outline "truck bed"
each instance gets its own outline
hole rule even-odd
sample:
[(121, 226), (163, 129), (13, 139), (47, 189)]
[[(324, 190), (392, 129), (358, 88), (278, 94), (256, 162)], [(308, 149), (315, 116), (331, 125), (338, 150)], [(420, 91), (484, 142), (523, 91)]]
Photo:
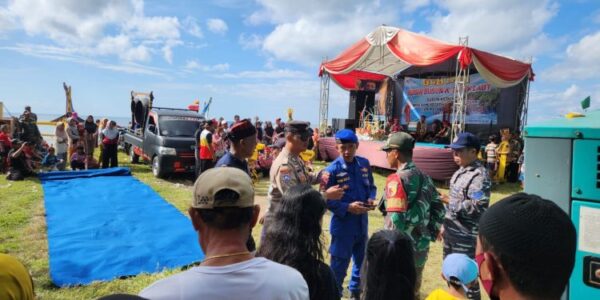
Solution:
[(141, 131), (137, 131), (137, 132), (128, 128), (127, 128), (123, 136), (125, 144), (126, 143), (134, 146), (141, 147), (142, 147), (144, 137), (142, 132)]

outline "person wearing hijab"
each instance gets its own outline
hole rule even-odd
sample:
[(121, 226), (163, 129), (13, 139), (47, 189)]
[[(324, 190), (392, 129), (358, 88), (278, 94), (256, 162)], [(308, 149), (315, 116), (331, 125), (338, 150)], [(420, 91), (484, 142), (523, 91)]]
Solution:
[(84, 150), (87, 155), (93, 155), (95, 147), (97, 140), (97, 131), (98, 127), (94, 121), (93, 115), (89, 115), (86, 119), (84, 123), (84, 134), (83, 138), (84, 142)]
[(31, 276), (23, 264), (13, 257), (9, 255), (0, 253), (0, 299), (7, 300), (35, 300), (33, 282)]

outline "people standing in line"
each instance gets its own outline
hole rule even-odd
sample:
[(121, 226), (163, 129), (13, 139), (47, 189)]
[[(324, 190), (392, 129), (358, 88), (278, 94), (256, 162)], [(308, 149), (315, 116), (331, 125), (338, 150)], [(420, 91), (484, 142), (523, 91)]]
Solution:
[(195, 174), (196, 178), (205, 171), (212, 168), (215, 164), (216, 160), (215, 152), (213, 146), (213, 134), (215, 130), (216, 125), (216, 121), (210, 120), (204, 122), (203, 126), (197, 130), (195, 134), (196, 144), (196, 159)]
[(103, 118), (100, 123), (98, 127), (97, 137), (98, 141), (97, 141), (99, 149), (99, 159), (97, 159), (101, 162), (103, 158), (103, 141), (104, 137), (102, 133), (105, 128), (107, 128), (108, 124), (108, 120), (107, 118)]
[[(445, 257), (452, 253), (460, 253), (465, 254), (471, 258), (475, 259), (475, 249), (477, 236), (479, 229), (478, 223), (481, 216), (487, 209), (489, 205), (491, 189), (491, 182), (486, 167), (479, 161), (477, 156), (480, 148), (480, 140), (470, 132), (459, 133), (456, 141), (449, 146), (452, 150), (455, 162), (460, 167), (452, 176), (449, 187), (449, 194), (442, 197), (447, 206), (442, 235), (444, 243), (443, 256)], [(480, 299), (479, 285), (477, 284), (468, 293), (469, 299)]]
[[(222, 138), (229, 140), (231, 144), (230, 148), (216, 163), (215, 167), (230, 167), (237, 168), (245, 172), (249, 177), (250, 175), (247, 159), (252, 156), (257, 143), (257, 132), (255, 127), (251, 124), (249, 120), (245, 119), (233, 125), (227, 134)], [(256, 249), (256, 245), (251, 233), (248, 239), (247, 246), (249, 251), (254, 252)]]
[(70, 158), (75, 151), (80, 139), (79, 131), (77, 127), (77, 120), (72, 117), (66, 120), (68, 125), (66, 129), (66, 130), (68, 137), (68, 158)]
[(247, 236), (256, 223), (260, 212), (260, 207), (254, 203), (254, 190), (250, 177), (238, 168), (224, 167), (207, 170), (198, 177), (194, 185), (191, 206), (188, 211), (193, 226), (205, 256), (200, 265), (155, 282), (141, 291), (139, 295), (145, 298), (157, 300), (166, 299), (192, 300), (197, 299), (227, 300), (232, 299), (281, 299), (300, 300), (309, 299), (309, 291), (306, 282), (298, 271), (292, 268), (269, 260), (263, 257), (255, 257), (246, 247)]
[(55, 130), (55, 142), (56, 156), (63, 162), (57, 165), (58, 170), (62, 171), (65, 169), (68, 159), (67, 155), (68, 151), (69, 138), (67, 133), (65, 129), (65, 124), (62, 122), (57, 122)]
[[(299, 155), (306, 150), (310, 136), (307, 129), (309, 123), (301, 121), (292, 121), (286, 124), (284, 138), (286, 142), (285, 146), (277, 157), (273, 162), (270, 169), (270, 180), (268, 194), (269, 208), (261, 220), (263, 224), (263, 233), (268, 229), (270, 216), (277, 208), (281, 200), (282, 196), (289, 188), (298, 184), (316, 184), (318, 181), (316, 176), (308, 171)], [(344, 190), (339, 187), (331, 187), (323, 192), (324, 199), (338, 200), (343, 196)]]
[(363, 300), (383, 300), (392, 299), (413, 300), (415, 296), (416, 269), (414, 265), (413, 242), (411, 238), (403, 232), (395, 230), (380, 230), (372, 235), (367, 244), (365, 258), (362, 271), (362, 280)]
[(116, 126), (116, 122), (112, 120), (108, 123), (108, 127), (102, 131), (103, 139), (102, 143), (103, 147), (102, 168), (114, 167), (118, 167), (118, 148), (119, 132)]
[[(479, 278), (486, 292), (491, 299), (507, 300), (518, 299), (536, 299), (559, 300), (565, 290), (574, 267), (577, 247), (577, 233), (570, 217), (555, 203), (535, 195), (518, 193), (501, 200), (489, 208), (483, 215), (479, 223), (479, 232), (475, 259), (479, 268)], [(582, 274), (577, 274), (580, 281)]]
[(93, 155), (96, 143), (97, 143), (97, 130), (98, 128), (96, 124), (92, 115), (89, 115), (86, 119), (84, 123), (84, 135), (83, 137), (85, 154), (89, 155)]
[(327, 199), (327, 205), (332, 214), (330, 226), (330, 232), (332, 237), (329, 252), (331, 256), (331, 267), (335, 275), (340, 297), (343, 292), (343, 284), (351, 258), (353, 262), (351, 278), (349, 284), (349, 289), (352, 299), (360, 299), (361, 292), (360, 279), (360, 269), (363, 262), (366, 244), (368, 237), (368, 212), (374, 209), (377, 190), (374, 181), (370, 164), (368, 159), (355, 155), (359, 145), (357, 135), (351, 129), (344, 129), (336, 133), (336, 145), (340, 156), (329, 165), (323, 172), (321, 178), (322, 191), (333, 187), (344, 189), (344, 193), (342, 199)]
[(386, 158), (391, 168), (396, 169), (396, 172), (388, 176), (386, 180), (385, 190), (380, 207), (384, 211), (385, 217), (384, 228), (401, 231), (410, 236), (413, 241), (416, 274), (415, 299), (420, 299), (420, 289), (422, 282), (423, 272), (428, 256), (431, 242), (437, 239), (444, 219), (445, 209), (431, 178), (418, 169), (412, 160), (415, 140), (412, 136), (404, 132), (400, 132), (391, 135), (382, 149), (386, 154)]
[(322, 229), (322, 219), (326, 210), (326, 204), (320, 193), (307, 184), (300, 184), (292, 187), (286, 191), (278, 208), (272, 215), (272, 224), (266, 232), (263, 242), (258, 250), (257, 255), (294, 268), (300, 272), (308, 284), (310, 299), (334, 300), (340, 298), (335, 277), (330, 267), (324, 263), (323, 250), (323, 244), (321, 239)]
[(497, 170), (495, 174), (495, 182), (502, 183), (506, 182), (507, 169), (510, 162), (509, 155), (511, 151), (510, 146), (510, 134), (509, 129), (502, 129), (501, 132), (501, 141), (497, 148), (496, 153), (498, 161), (498, 166)]
[(446, 290), (438, 288), (429, 294), (426, 300), (467, 300), (467, 293), (478, 279), (478, 268), (477, 264), (474, 260), (463, 254), (454, 253), (449, 255), (443, 260), (442, 267), (442, 279), (446, 282), (447, 288)]
[(490, 178), (494, 178), (497, 168), (498, 163), (497, 154), (497, 150), (498, 146), (496, 143), (497, 138), (496, 135), (491, 135), (489, 138), (488, 143), (485, 148), (486, 160), (486, 167), (490, 176)]
[(83, 145), (79, 145), (78, 147), (77, 145), (76, 151), (70, 158), (70, 164), (71, 170), (85, 170), (86, 168), (85, 166), (86, 156)]

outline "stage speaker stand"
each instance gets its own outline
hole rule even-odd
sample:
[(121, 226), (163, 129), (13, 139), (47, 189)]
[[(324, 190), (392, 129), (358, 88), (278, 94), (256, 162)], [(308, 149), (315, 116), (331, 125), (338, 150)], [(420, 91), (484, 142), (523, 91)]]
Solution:
[(375, 91), (350, 91), (350, 102), (349, 108), (348, 119), (356, 120), (357, 124), (360, 119), (360, 115), (363, 109), (372, 113), (374, 109), (375, 103)]
[(332, 121), (332, 127), (334, 132), (336, 132), (342, 129), (350, 129), (355, 130), (356, 126), (356, 124), (355, 120), (349, 119), (337, 118), (333, 118)]

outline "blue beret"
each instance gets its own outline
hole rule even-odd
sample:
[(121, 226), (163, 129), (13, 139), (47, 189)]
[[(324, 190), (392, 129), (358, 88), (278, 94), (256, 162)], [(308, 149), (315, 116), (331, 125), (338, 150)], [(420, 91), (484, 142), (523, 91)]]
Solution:
[(344, 129), (339, 131), (338, 131), (335, 136), (337, 144), (338, 143), (358, 143), (358, 139), (355, 133), (350, 129)]

